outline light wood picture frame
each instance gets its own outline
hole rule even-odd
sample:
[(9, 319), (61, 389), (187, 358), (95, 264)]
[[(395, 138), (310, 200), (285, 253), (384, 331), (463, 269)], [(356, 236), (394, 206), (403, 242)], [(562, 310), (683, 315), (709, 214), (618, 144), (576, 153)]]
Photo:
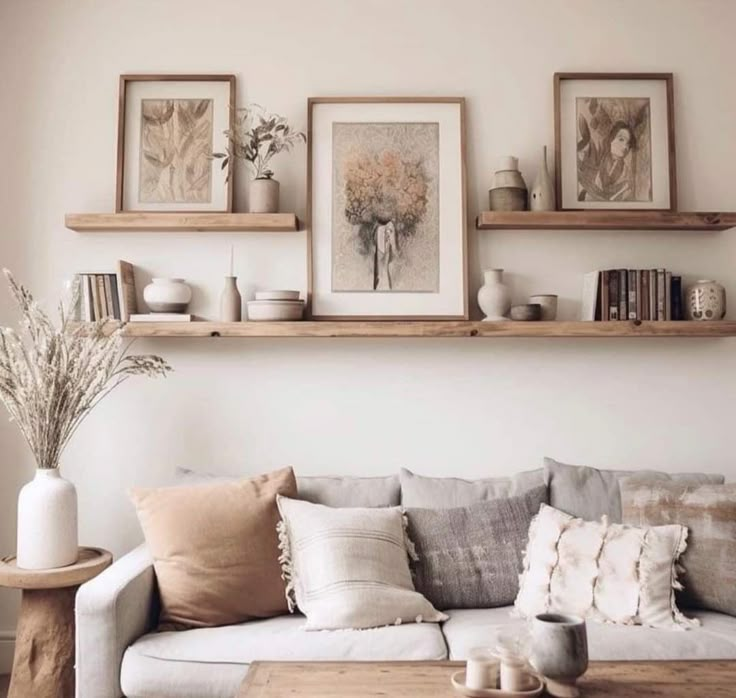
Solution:
[(317, 320), (460, 320), (468, 318), (465, 130), (465, 100), (461, 97), (317, 97), (308, 99), (307, 190), (308, 315)]
[(209, 212), (230, 213), (233, 209), (233, 167), (222, 168), (220, 161), (211, 159), (212, 152), (225, 150), (228, 138), (223, 132), (232, 128), (236, 101), (236, 78), (230, 74), (122, 74), (119, 81), (116, 188), (115, 212)]
[(673, 73), (601, 73), (567, 72), (554, 74), (555, 148), (556, 191), (559, 210), (600, 210), (677, 211), (676, 155), (674, 121)]

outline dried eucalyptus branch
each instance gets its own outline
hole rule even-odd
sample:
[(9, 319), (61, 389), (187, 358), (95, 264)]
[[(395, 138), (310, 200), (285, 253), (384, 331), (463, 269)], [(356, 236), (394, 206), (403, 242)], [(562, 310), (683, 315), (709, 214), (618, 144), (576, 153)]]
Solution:
[[(26, 288), (17, 283), (9, 271), (4, 269), (11, 293), (21, 312), (20, 328), (0, 327), (0, 400), (9, 412), (11, 422), (16, 422), (40, 469), (58, 468), (62, 452), (76, 430), (93, 408), (114, 389), (132, 376), (141, 375), (152, 377), (164, 376), (172, 369), (160, 356), (128, 354), (130, 345), (125, 345), (121, 326), (108, 333), (104, 330), (105, 320), (74, 327), (69, 322), (70, 314), (62, 302), (59, 307), (60, 325), (57, 329)], [(74, 308), (79, 298), (79, 288), (76, 284), (69, 307)]]

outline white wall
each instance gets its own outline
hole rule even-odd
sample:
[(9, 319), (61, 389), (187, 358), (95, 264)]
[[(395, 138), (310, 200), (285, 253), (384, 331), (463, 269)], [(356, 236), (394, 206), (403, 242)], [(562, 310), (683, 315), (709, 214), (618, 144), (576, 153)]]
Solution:
[[(515, 152), (531, 183), (542, 145), (553, 140), (552, 77), (553, 71), (674, 71), (680, 203), (684, 210), (733, 209), (736, 204), (736, 89), (732, 69), (736, 3), (726, 0), (514, 0), (311, 0), (193, 2), (189, 0), (3, 0), (0, 4), (0, 261), (51, 303), (65, 279), (78, 269), (109, 268), (120, 257), (141, 267), (140, 283), (152, 274), (185, 276), (197, 287), (193, 312), (214, 316), (230, 243), (235, 243), (242, 288), (305, 286), (305, 235), (135, 234), (79, 235), (63, 228), (65, 211), (112, 211), (114, 192), (117, 77), (122, 72), (234, 72), (241, 102), (258, 101), (305, 127), (308, 95), (464, 95), (468, 101), (469, 222), (484, 206), (495, 157)], [(389, 473), (404, 465), (434, 475), (489, 476), (538, 466), (543, 455), (606, 466), (713, 470), (735, 475), (731, 408), (736, 390), (736, 343), (732, 340), (174, 340), (140, 341), (138, 350), (162, 352), (177, 370), (166, 382), (129, 382), (91, 417), (64, 457), (64, 471), (79, 489), (82, 541), (123, 553), (141, 537), (125, 492), (131, 485), (165, 483), (175, 465), (248, 474), (290, 463), (303, 473)], [(505, 266), (519, 302), (530, 292), (559, 293), (563, 317), (575, 317), (582, 272), (597, 268), (664, 265), (692, 277), (718, 278), (736, 300), (734, 233), (477, 232), (470, 229), (471, 294), (475, 295), (482, 267)], [(3, 422), (0, 431), (0, 552), (14, 549), (16, 495), (34, 467), (17, 434)], [(276, 162), (284, 209), (305, 213), (305, 150)], [(0, 592), (0, 661), (3, 633), (13, 630), (16, 594)], [(0, 321), (11, 319), (5, 295), (0, 300)]]

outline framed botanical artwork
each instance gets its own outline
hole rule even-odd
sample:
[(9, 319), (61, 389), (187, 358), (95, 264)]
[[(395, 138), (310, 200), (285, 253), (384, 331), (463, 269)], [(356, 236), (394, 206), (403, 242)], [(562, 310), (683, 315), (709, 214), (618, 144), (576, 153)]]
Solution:
[(415, 319), (467, 319), (466, 256), (466, 212), (463, 98), (407, 98), (311, 98), (308, 103), (308, 235), (310, 310), (313, 318), (384, 320)]
[(222, 168), (220, 162), (212, 159), (212, 152), (223, 150), (227, 144), (225, 132), (231, 128), (235, 102), (235, 75), (120, 75), (119, 99), (116, 211), (135, 211), (232, 212), (232, 181), (228, 168)]
[(557, 199), (562, 210), (586, 209), (647, 210), (675, 211), (677, 207), (673, 98), (673, 78), (671, 73), (558, 73), (554, 75), (556, 173)]

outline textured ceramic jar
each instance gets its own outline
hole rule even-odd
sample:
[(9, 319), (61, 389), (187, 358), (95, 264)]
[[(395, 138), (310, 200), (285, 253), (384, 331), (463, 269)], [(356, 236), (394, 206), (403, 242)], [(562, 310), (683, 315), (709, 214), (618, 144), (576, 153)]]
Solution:
[(529, 302), (532, 304), (539, 304), (541, 307), (541, 320), (546, 321), (554, 321), (557, 315), (558, 295), (550, 294), (539, 294), (537, 295), (530, 296)]
[(249, 192), (249, 211), (252, 213), (275, 213), (279, 211), (279, 199), (280, 185), (278, 181), (273, 179), (256, 179), (251, 182)]
[(532, 620), (532, 651), (531, 662), (535, 669), (545, 677), (547, 692), (552, 696), (560, 698), (575, 698), (581, 694), (576, 685), (577, 679), (584, 674), (588, 666), (588, 650), (586, 625), (584, 619), (579, 616), (547, 613), (538, 615)]
[(145, 303), (152, 312), (173, 313), (184, 313), (192, 297), (192, 291), (188, 284), (182, 278), (153, 278), (151, 283), (144, 288), (143, 295)]
[(713, 280), (699, 280), (687, 290), (685, 307), (687, 319), (696, 321), (719, 320), (724, 319), (726, 312), (726, 296), (724, 287)]
[(503, 269), (493, 269), (484, 271), (484, 285), (479, 289), (477, 299), (480, 307), (486, 317), (484, 319), (488, 321), (497, 321), (506, 320), (511, 306), (511, 293), (508, 287), (502, 281)]
[(492, 187), (489, 191), (489, 203), (491, 210), (502, 211), (516, 211), (525, 210), (527, 206), (527, 186), (518, 168), (518, 158), (511, 156), (505, 156), (499, 160), (498, 169), (493, 176)]
[(37, 469), (35, 478), (21, 489), (18, 500), (17, 543), (17, 566), (24, 569), (46, 569), (62, 567), (73, 564), (77, 561), (78, 550), (77, 495), (73, 484), (62, 478), (57, 468), (51, 469)]

